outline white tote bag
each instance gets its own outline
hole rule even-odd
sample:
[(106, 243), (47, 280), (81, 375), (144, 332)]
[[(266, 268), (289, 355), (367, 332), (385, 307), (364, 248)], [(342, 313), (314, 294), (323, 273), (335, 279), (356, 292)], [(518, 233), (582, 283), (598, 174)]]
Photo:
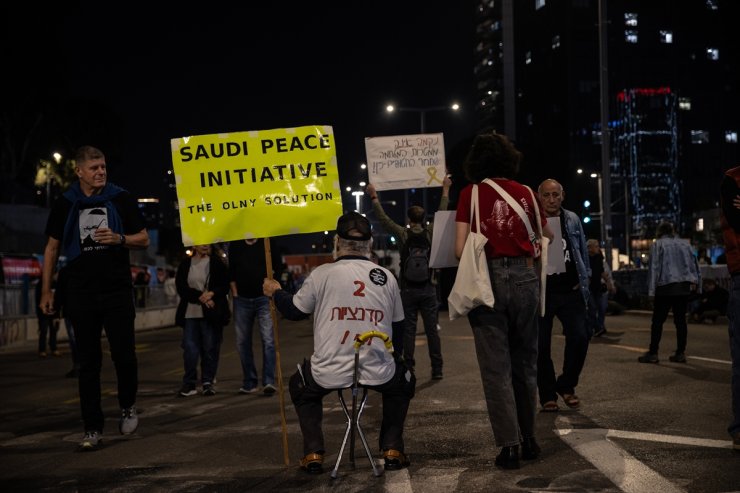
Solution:
[[(494, 297), (484, 248), (488, 240), (486, 236), (480, 233), (478, 198), (478, 187), (474, 184), (471, 199), (471, 230), (468, 234), (460, 260), (454, 284), (448, 298), (448, 307), (450, 320), (454, 320), (467, 314), (473, 309), (481, 305), (493, 308), (494, 304)], [(473, 223), (476, 227), (473, 232)]]

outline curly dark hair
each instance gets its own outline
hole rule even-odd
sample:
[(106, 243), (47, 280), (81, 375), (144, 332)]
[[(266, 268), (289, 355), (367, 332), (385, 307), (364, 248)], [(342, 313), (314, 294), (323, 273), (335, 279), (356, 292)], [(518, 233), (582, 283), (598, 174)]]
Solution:
[(490, 132), (486, 132), (476, 136), (463, 164), (463, 170), (467, 179), (472, 182), (477, 183), (488, 177), (500, 177), (512, 179), (518, 172), (523, 155), (514, 146), (506, 135)]

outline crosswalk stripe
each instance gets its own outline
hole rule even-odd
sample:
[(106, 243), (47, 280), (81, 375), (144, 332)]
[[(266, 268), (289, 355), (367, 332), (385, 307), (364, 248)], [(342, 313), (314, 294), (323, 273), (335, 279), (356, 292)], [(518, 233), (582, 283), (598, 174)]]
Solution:
[(555, 430), (570, 447), (594, 466), (625, 493), (642, 493), (648, 491), (658, 491), (662, 493), (685, 493), (685, 491), (644, 464), (633, 457), (613, 442), (608, 439), (608, 429), (577, 429), (567, 428)]

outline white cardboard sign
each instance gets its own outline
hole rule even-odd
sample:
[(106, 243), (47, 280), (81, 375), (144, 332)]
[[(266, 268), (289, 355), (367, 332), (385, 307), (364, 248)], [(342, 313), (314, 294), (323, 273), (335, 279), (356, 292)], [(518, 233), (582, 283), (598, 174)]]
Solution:
[(368, 174), (369, 182), (373, 184), (377, 191), (416, 188), (425, 188), (442, 186), (446, 171), (446, 166), (443, 133), (430, 134), (408, 135), (374, 137), (366, 137), (365, 142)]

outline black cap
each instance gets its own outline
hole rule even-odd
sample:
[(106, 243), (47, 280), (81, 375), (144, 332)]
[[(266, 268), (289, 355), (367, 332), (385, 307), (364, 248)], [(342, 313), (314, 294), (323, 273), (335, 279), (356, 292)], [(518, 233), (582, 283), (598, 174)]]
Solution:
[(371, 227), (369, 221), (362, 215), (354, 211), (343, 214), (338, 220), (336, 229), (338, 236), (344, 239), (364, 241), (371, 239)]

